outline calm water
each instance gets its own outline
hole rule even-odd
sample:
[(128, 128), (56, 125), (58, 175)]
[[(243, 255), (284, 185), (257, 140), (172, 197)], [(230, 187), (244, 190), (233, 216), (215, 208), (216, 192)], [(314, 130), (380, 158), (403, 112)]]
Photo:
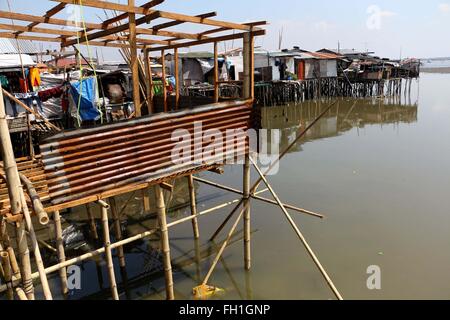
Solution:
[[(279, 174), (268, 178), (283, 201), (325, 214), (324, 220), (292, 213), (295, 220), (343, 296), (348, 299), (450, 299), (450, 196), (450, 89), (450, 75), (423, 74), (419, 83), (413, 83), (411, 96), (394, 101), (342, 99), (282, 161)], [(217, 299), (334, 299), (333, 295), (278, 207), (254, 201), (252, 205), (252, 270), (247, 273), (243, 271), (242, 225), (209, 282), (226, 290)], [(214, 257), (215, 244), (208, 243), (208, 239), (232, 206), (200, 219), (201, 240), (195, 243), (190, 223), (170, 229), (176, 298), (192, 299), (191, 292), (205, 274)], [(157, 239), (149, 239), (127, 248), (126, 288), (121, 290), (121, 299), (163, 299), (165, 294)], [(301, 105), (269, 108), (263, 110), (263, 126), (268, 129), (281, 129), (281, 145), (285, 146), (295, 138), (299, 125), (307, 124), (330, 102), (308, 102)], [(106, 268), (100, 259), (83, 263), (82, 291), (73, 291), (69, 299), (94, 299), (110, 297)], [(125, 212), (129, 217), (125, 230), (131, 234), (153, 227), (156, 222), (142, 212), (139, 192)], [(199, 211), (237, 197), (203, 185), (198, 185)], [(175, 209), (170, 212), (173, 218), (188, 215), (190, 211), (184, 205), (188, 200), (186, 182), (177, 181), (175, 195), (168, 200)], [(202, 176), (235, 187), (241, 187), (242, 167), (230, 166), (224, 175), (206, 174)], [(379, 265), (382, 273), (382, 290), (369, 291), (366, 286), (366, 268), (371, 265)], [(80, 209), (66, 216), (68, 223), (79, 227), (81, 240), (85, 215)], [(54, 295), (58, 293), (58, 280), (55, 276), (52, 280)], [(117, 281), (121, 283), (124, 275), (116, 267)], [(41, 236), (45, 237), (47, 230), (41, 230)]]

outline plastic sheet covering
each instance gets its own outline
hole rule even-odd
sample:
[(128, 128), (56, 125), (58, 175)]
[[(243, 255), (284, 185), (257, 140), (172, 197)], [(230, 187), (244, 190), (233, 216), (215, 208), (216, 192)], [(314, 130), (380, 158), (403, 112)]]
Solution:
[[(60, 118), (62, 115), (61, 98), (52, 98), (47, 101), (42, 102), (42, 115), (47, 118)], [(64, 74), (56, 75), (48, 73), (41, 74), (41, 90), (45, 90), (59, 86), (63, 84), (64, 80)]]
[(73, 82), (71, 84), (71, 95), (74, 103), (78, 112), (78, 115), (82, 121), (89, 121), (98, 120), (100, 117), (100, 112), (97, 108), (98, 95), (97, 86), (97, 82), (95, 77), (89, 77), (91, 78), (82, 79), (81, 81)]

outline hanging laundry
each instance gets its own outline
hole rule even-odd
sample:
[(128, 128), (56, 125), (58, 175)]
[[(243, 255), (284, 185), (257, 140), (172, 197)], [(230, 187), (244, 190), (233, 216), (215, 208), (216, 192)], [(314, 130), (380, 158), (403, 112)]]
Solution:
[(29, 76), (31, 84), (33, 88), (33, 91), (37, 91), (41, 84), (40, 72), (38, 68), (33, 67), (29, 69)]
[(47, 101), (52, 98), (60, 98), (63, 92), (63, 86), (59, 86), (57, 87), (39, 91), (38, 94), (39, 96), (41, 101), (43, 102)]
[(8, 88), (9, 84), (9, 82), (8, 78), (4, 75), (0, 75), (0, 83), (2, 88)]
[(20, 92), (23, 93), (27, 93), (28, 91), (28, 84), (26, 79), (20, 78), (19, 80), (20, 88)]
[(87, 121), (98, 120), (101, 115), (99, 110), (97, 109), (96, 104), (98, 97), (96, 78), (92, 77), (75, 82), (71, 83), (71, 94), (74, 102), (77, 107), (79, 117), (83, 121)]

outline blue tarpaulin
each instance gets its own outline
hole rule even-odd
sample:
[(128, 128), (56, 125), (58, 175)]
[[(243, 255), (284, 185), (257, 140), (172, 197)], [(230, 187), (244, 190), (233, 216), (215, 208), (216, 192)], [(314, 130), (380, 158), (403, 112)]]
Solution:
[(83, 79), (77, 82), (71, 83), (71, 92), (74, 101), (77, 106), (80, 100), (80, 89), (81, 91), (81, 101), (79, 107), (79, 116), (82, 121), (87, 121), (98, 120), (100, 117), (100, 111), (96, 108), (97, 92), (97, 86), (95, 77), (91, 77), (89, 78)]

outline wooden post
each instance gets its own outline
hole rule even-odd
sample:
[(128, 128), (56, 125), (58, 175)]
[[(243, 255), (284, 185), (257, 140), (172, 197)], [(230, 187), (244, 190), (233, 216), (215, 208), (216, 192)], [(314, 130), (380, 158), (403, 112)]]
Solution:
[(166, 83), (166, 69), (165, 56), (165, 52), (163, 49), (161, 52), (162, 76), (162, 83), (164, 108), (164, 112), (168, 112), (167, 90)]
[(214, 102), (219, 102), (219, 75), (218, 56), (218, 42), (214, 42)]
[(245, 209), (243, 217), (244, 223), (244, 257), (245, 269), (248, 270), (251, 268), (251, 251), (250, 242), (251, 232), (250, 209), (250, 183), (251, 175), (250, 168), (249, 151), (247, 151), (245, 157), (245, 162), (243, 170), (243, 197), (244, 201), (243, 202)]
[(146, 45), (144, 52), (145, 67), (146, 75), (146, 88), (147, 104), (148, 114), (153, 114), (154, 112), (153, 99), (153, 82), (151, 66), (150, 58), (149, 53), (147, 46)]
[(104, 241), (105, 257), (107, 265), (110, 284), (111, 293), (114, 300), (119, 300), (119, 296), (118, 294), (113, 262), (111, 245), (110, 238), (109, 230), (108, 215), (108, 211), (109, 205), (104, 202), (100, 200), (98, 202), (101, 207)]
[(254, 36), (250, 33), (245, 33), (243, 39), (244, 44), (243, 51), (244, 73), (243, 94), (243, 98), (248, 99), (254, 99)]
[(156, 185), (155, 188), (157, 212), (161, 235), (161, 243), (163, 254), (164, 271), (165, 275), (166, 289), (166, 294), (167, 300), (174, 300), (174, 296), (173, 279), (170, 252), (169, 236), (168, 231), (166, 217), (166, 210), (163, 193), (162, 189), (160, 185)]
[[(58, 263), (62, 263), (66, 260), (65, 255), (64, 246), (62, 236), (62, 227), (60, 213), (59, 211), (55, 211), (53, 215), (54, 221), (55, 232), (56, 246), (58, 258)], [(65, 295), (68, 293), (68, 288), (66, 268), (60, 268), (59, 272), (61, 283), (62, 294)]]
[[(130, 54), (131, 52), (130, 61), (130, 68), (132, 73), (133, 89), (133, 100), (135, 109), (135, 113), (136, 117), (140, 117), (141, 115), (140, 91), (139, 68), (137, 47), (136, 40), (136, 18), (135, 13), (128, 13), (129, 21), (129, 34)], [(135, 0), (128, 0), (128, 7), (135, 7)]]
[[(188, 178), (188, 185), (189, 189), (190, 201), (191, 215), (193, 216), (197, 215), (196, 200), (195, 188), (194, 184), (194, 180), (192, 175), (190, 175), (186, 178)], [(192, 219), (192, 224), (194, 236), (195, 239), (199, 239), (199, 229), (198, 222), (197, 218), (193, 218), (195, 219)]]
[[(22, 209), (21, 192), (23, 192), (15, 159), (13, 149), (6, 117), (3, 95), (3, 90), (0, 90), (0, 145), (3, 162), (3, 167), (7, 180), (8, 193), (11, 207), (11, 211), (13, 215), (18, 215), (22, 213)], [(25, 229), (25, 225), (22, 221), (16, 224), (16, 238), (19, 257), (21, 264), (21, 271), (24, 290), (26, 291), (28, 299), (34, 300), (34, 292), (33, 283), (31, 277), (31, 266), (26, 234)]]
[(144, 189), (142, 190), (143, 204), (143, 208), (145, 213), (147, 213), (151, 211), (150, 198), (149, 193), (149, 189)]
[(181, 85), (180, 77), (179, 72), (180, 74), (179, 65), (179, 59), (178, 48), (175, 48), (174, 51), (174, 66), (175, 80), (176, 86), (175, 106), (175, 110), (178, 110), (179, 108), (180, 93)]
[[(116, 201), (114, 197), (111, 197), (109, 200), (110, 204), (113, 221), (114, 228), (116, 241), (121, 241), (122, 239), (122, 232), (121, 228), (120, 217), (117, 210), (117, 206)], [(125, 258), (124, 253), (123, 246), (119, 246), (117, 249), (117, 254), (119, 261), (119, 265), (121, 268), (125, 268)]]
[(99, 239), (98, 235), (97, 228), (94, 215), (91, 208), (90, 208), (89, 204), (86, 204), (85, 207), (86, 207), (86, 211), (88, 216), (89, 222), (90, 227), (92, 236), (95, 239), (93, 240), (97, 240)]

